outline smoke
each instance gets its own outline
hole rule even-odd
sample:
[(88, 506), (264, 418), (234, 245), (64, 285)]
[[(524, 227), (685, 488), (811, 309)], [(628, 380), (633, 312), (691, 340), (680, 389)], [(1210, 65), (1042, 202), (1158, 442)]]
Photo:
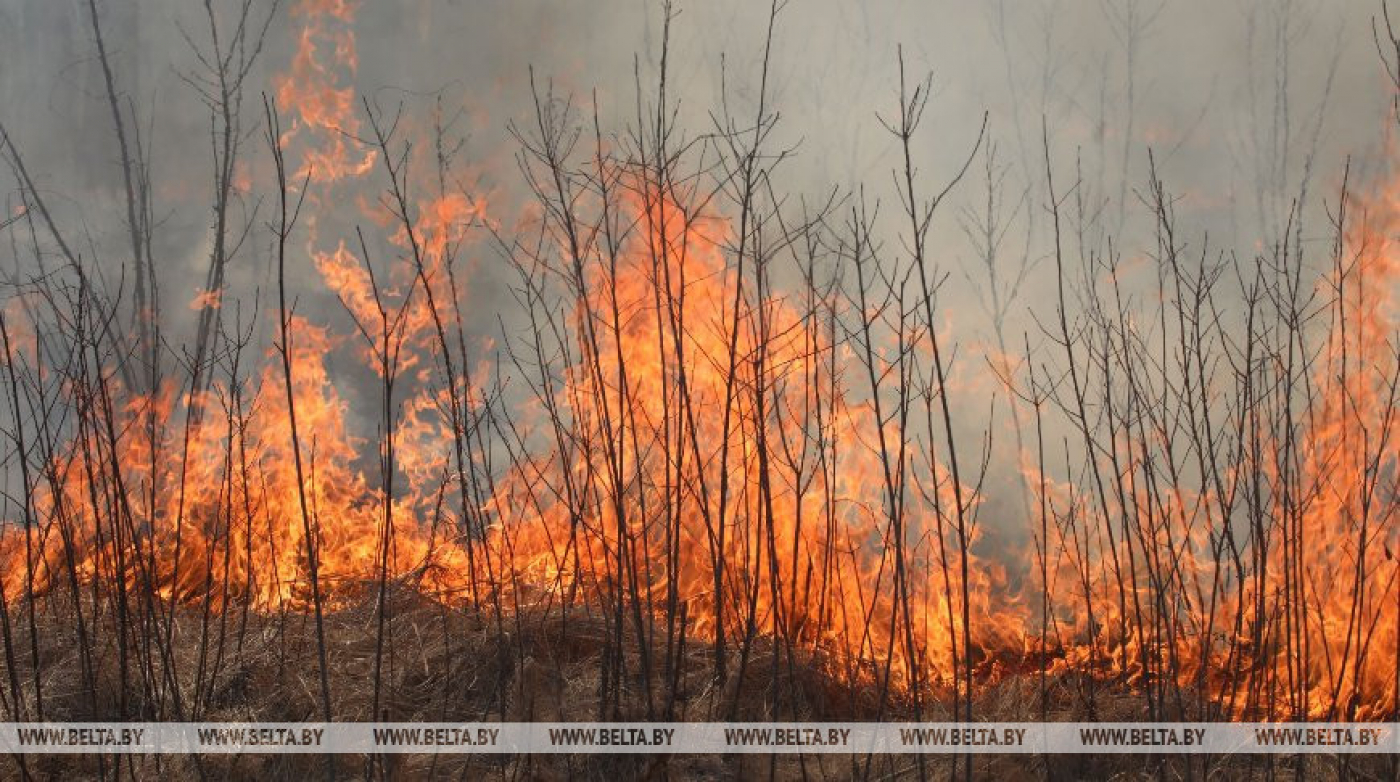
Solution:
[[(902, 46), (911, 79), (932, 72), (934, 93), (921, 155), (929, 172), (951, 171), (970, 150), (983, 111), (1016, 183), (1038, 182), (1042, 117), (1058, 164), (1080, 157), (1087, 179), (1131, 219), (1151, 148), (1173, 189), (1187, 196), (1182, 207), (1247, 248), (1275, 224), (1311, 164), (1314, 197), (1328, 197), (1343, 157), (1374, 154), (1387, 97), (1370, 41), (1371, 4), (1109, 0), (1099, 3), (1040, 0), (1032, 3), (882, 2), (855, 4), (793, 0), (779, 12), (770, 67), (771, 103), (782, 115), (780, 142), (798, 144), (799, 159), (786, 169), (797, 191), (887, 186), (894, 147), (876, 118), (892, 115), (898, 96), (896, 50)], [(659, 65), (661, 10), (642, 0), (582, 3), (415, 0), (403, 3), (363, 3), (355, 25), (359, 54), (356, 93), (387, 107), (405, 101), (415, 110), (440, 97), (448, 113), (462, 112), (469, 162), (486, 168), (501, 187), (515, 186), (506, 123), (529, 114), (529, 71), (586, 104), (595, 90), (605, 129), (621, 132), (635, 118), (637, 74), (647, 95)], [(85, 2), (31, 3), (9, 0), (0, 5), (0, 115), (28, 162), (54, 192), (81, 204), (82, 218), (101, 240), (122, 211), (87, 195), (115, 193), (120, 176)], [(175, 273), (198, 257), (205, 218), (195, 197), (207, 183), (208, 117), (197, 92), (183, 80), (198, 71), (195, 46), (208, 44), (201, 9), (173, 0), (98, 2), (119, 88), (148, 135), (159, 215), (171, 245), (161, 259)], [(764, 3), (679, 3), (669, 68), (684, 124), (694, 136), (712, 130), (710, 115), (725, 101), (742, 117), (755, 94), (768, 18)], [(271, 76), (286, 69), (295, 45), (296, 23), (282, 1), (250, 89), (271, 91)], [(115, 264), (119, 258), (99, 241), (94, 250)], [(949, 231), (949, 254), (958, 255), (957, 231)]]
[[(975, 154), (966, 177), (941, 208), (929, 241), (949, 281), (941, 291), (949, 327), (961, 344), (953, 377), (977, 375), (996, 336), (1034, 334), (1049, 245), (1044, 139), (1057, 177), (1088, 210), (1087, 246), (1103, 249), (1110, 237), (1128, 264), (1150, 265), (1152, 215), (1143, 202), (1151, 157), (1176, 202), (1191, 253), (1235, 253), (1244, 258), (1286, 239), (1308, 246), (1329, 241), (1324, 203), (1335, 198), (1345, 160), (1363, 175), (1378, 160), (1388, 93), (1370, 45), (1371, 4), (1109, 0), (1101, 2), (844, 2), (791, 0), (780, 7), (766, 64), (767, 6), (731, 1), (678, 3), (668, 54), (668, 95), (689, 140), (716, 131), (717, 116), (752, 117), (766, 67), (768, 107), (781, 117), (767, 148), (794, 153), (777, 171), (777, 189), (819, 202), (833, 189), (897, 210), (895, 140), (884, 126), (898, 114), (901, 58), (910, 89), (930, 73), (932, 93), (915, 152), (921, 175), (945, 183)], [(660, 4), (634, 0), (599, 2), (410, 0), (362, 3), (352, 27), (356, 45), (353, 93), (417, 142), (414, 175), (434, 179), (426, 143), (436, 122), (457, 145), (452, 185), (489, 201), (491, 217), (509, 232), (526, 201), (511, 124), (532, 122), (532, 87), (573, 103), (587, 123), (596, 104), (603, 133), (620, 144), (654, 103), (664, 27)], [(6, 0), (0, 9), (0, 119), (55, 211), (110, 290), (131, 290), (119, 152), (86, 2)], [(169, 343), (178, 349), (194, 339), (194, 298), (210, 261), (213, 124), (198, 85), (209, 36), (202, 9), (177, 0), (108, 0), (97, 5), (123, 109), (149, 164), (153, 252)], [(268, 164), (257, 93), (272, 94), (295, 54), (299, 24), (288, 1), (254, 3), (253, 18), (274, 14), (247, 89), (241, 176), (250, 182), (233, 211), (250, 238), (228, 266), (229, 306), (258, 307), (272, 286), (266, 229)], [(465, 310), (471, 331), (488, 340), (513, 323), (512, 273), (486, 236), (472, 244)], [(299, 314), (344, 327), (345, 314), (299, 243), (290, 275)], [(321, 206), (319, 243), (350, 242), (385, 185), (377, 167), (355, 202)], [(997, 316), (978, 235), (988, 215), (998, 221), (997, 264), (1030, 271)], [(373, 388), (354, 379), (355, 366), (340, 357), (354, 409), (372, 409)], [(37, 260), (17, 249), (6, 270), (23, 279)], [(5, 177), (9, 210), (17, 204), (17, 183)], [(988, 136), (977, 147), (984, 112)]]

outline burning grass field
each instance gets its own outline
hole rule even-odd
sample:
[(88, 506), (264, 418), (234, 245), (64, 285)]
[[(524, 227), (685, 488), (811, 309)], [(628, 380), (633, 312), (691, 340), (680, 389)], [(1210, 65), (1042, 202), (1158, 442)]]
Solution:
[[(193, 292), (162, 287), (147, 157), (107, 63), (97, 2), (85, 6), (106, 79), (129, 234), (119, 282), (95, 266), (16, 138), (0, 139), (18, 203), (4, 228), (17, 261), (2, 316), (6, 521), (0, 527), (1, 693), (6, 720), (291, 721), (862, 720), (1396, 721), (1400, 642), (1396, 440), (1400, 202), (1395, 171), (1338, 172), (1326, 243), (1288, 229), (1250, 254), (1215, 246), (1178, 218), (1168, 170), (1154, 157), (1137, 193), (1151, 226), (1139, 251), (1093, 235), (1088, 186), (1045, 129), (1041, 141), (1046, 254), (1034, 270), (1000, 259), (999, 176), (984, 117), (965, 123), (959, 167), (933, 175), (919, 164), (932, 85), (894, 58), (898, 102), (878, 119), (895, 143), (894, 202), (834, 191), (819, 201), (790, 198), (774, 184), (794, 156), (774, 143), (765, 49), (750, 115), (721, 105), (701, 133), (678, 128), (665, 63), (673, 11), (664, 5), (661, 69), (654, 85), (638, 82), (634, 120), (604, 128), (596, 103), (531, 77), (533, 113), (510, 124), (525, 202), (518, 215), (459, 182), (454, 143), (439, 117), (415, 120), (355, 95), (356, 3), (297, 0), (284, 17), (251, 2), (209, 10), (198, 89), (211, 111), (212, 247), (204, 286)], [(953, 757), (316, 757), (10, 758), (4, 773), (18, 777), (301, 776), (596, 778), (1216, 777), (1383, 778), (1396, 773), (1393, 758)], [(961, 342), (931, 230), (951, 192), (981, 187), (988, 206), (958, 216), (985, 239), (985, 267), (1039, 287), (1024, 326), (999, 303), (995, 339)], [(297, 25), (296, 50), (258, 103), (249, 77), (274, 18)], [(491, 334), (476, 333), (471, 290), (487, 259), (512, 280)], [(1380, 58), (1400, 90), (1400, 44), (1383, 13), (1375, 28)], [(227, 267), (263, 261), (272, 290), (231, 291)], [(292, 283), (309, 274), (340, 309), (313, 313)], [(189, 313), (189, 333), (174, 333), (169, 310)], [(769, 44), (782, 28), (777, 4), (767, 19)]]
[[(410, 587), (391, 585), (388, 598), (389, 661), (378, 716), (384, 722), (478, 721), (485, 713), (503, 721), (587, 722), (598, 719), (601, 656), (608, 647), (608, 629), (600, 617), (585, 613), (517, 613), (504, 630), (477, 613), (449, 610)], [(941, 777), (960, 768), (949, 757), (881, 755), (421, 755), (381, 755), (371, 772), (391, 778), (500, 779), (813, 779)], [(301, 722), (320, 708), (316, 679), (318, 652), (307, 614), (280, 617), (249, 613), (247, 621), (205, 628), (198, 613), (177, 612), (171, 663), (205, 671), (200, 719), (210, 722)], [(916, 713), (906, 697), (882, 703), (876, 688), (848, 684), (819, 659), (804, 653), (791, 663), (765, 638), (752, 651), (753, 667), (744, 677), (716, 686), (711, 651), (698, 644), (679, 659), (674, 692), (657, 712), (663, 719), (686, 720), (721, 714), (742, 722), (773, 719), (908, 720)], [(1071, 755), (1038, 757), (981, 755), (976, 758), (977, 778), (1018, 779), (1154, 778), (1206, 774), (1226, 778), (1384, 779), (1393, 773), (1394, 759), (1381, 756), (1243, 756), (1210, 758)], [(327, 773), (323, 755), (26, 756), (24, 769), (36, 778), (175, 777), (274, 779), (317, 778)], [(47, 683), (46, 720), (87, 720), (96, 701), (100, 713), (119, 714), (142, 710), (129, 700), (110, 647), (97, 650), (107, 665), (93, 672), (92, 689), (85, 688), (69, 612), (54, 604), (39, 629), (50, 642), (42, 663)], [(375, 667), (377, 604), (368, 598), (326, 615), (327, 661), (335, 683), (335, 715), (344, 722), (372, 719), (371, 689), (360, 685)], [(1109, 685), (1071, 670), (1049, 677), (1049, 720), (1081, 719), (1084, 688), (1094, 687), (1099, 720), (1138, 720), (1142, 704), (1130, 685)], [(975, 705), (980, 720), (1016, 721), (1041, 708), (1042, 694), (1035, 674), (1025, 666), (988, 669), (979, 677)], [(645, 720), (648, 712), (641, 693), (628, 688), (613, 719)], [(341, 756), (334, 759), (334, 778), (355, 778), (368, 773), (362, 756)], [(946, 720), (952, 715), (944, 700), (920, 711), (924, 720)], [(639, 650), (634, 645), (623, 651), (630, 664), (637, 665)], [(206, 647), (200, 640), (206, 630), (218, 639)], [(227, 650), (218, 658), (209, 656), (220, 645)], [(4, 774), (19, 777), (18, 762)]]

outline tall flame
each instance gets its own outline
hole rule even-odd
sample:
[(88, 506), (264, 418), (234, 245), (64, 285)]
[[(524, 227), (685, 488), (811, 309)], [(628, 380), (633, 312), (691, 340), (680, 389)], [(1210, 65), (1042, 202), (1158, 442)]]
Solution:
[[(1371, 718), (1394, 710), (1395, 660), (1374, 651), (1400, 648), (1394, 448), (1377, 448), (1376, 438), (1393, 437), (1396, 291), (1400, 276), (1400, 177), (1364, 206), (1365, 219), (1352, 221), (1331, 284), (1331, 323), (1309, 380), (1315, 397), (1293, 452), (1274, 440), (1263, 449), (1299, 458), (1265, 465), (1275, 485), (1306, 489), (1269, 504), (1271, 539), (1254, 541), (1263, 555), (1243, 581), (1222, 580), (1205, 553), (1218, 543), (1196, 514), (1220, 499), (1182, 487), (1133, 484), (1147, 457), (1131, 436), (1119, 443), (1127, 493), (1101, 509), (1080, 488), (1020, 465), (1059, 518), (1129, 517), (1135, 529), (1095, 558), (1084, 526), (1055, 524), (1041, 546), (1069, 553), (1044, 566), (1049, 583), (1037, 584), (1038, 563), (986, 556), (974, 527), (966, 585), (947, 559), (959, 547), (950, 517), (956, 502), (947, 469), (920, 444), (911, 444), (908, 495), (892, 513), (879, 440), (902, 437), (848, 374), (852, 345), (836, 335), (833, 304), (800, 301), (742, 279), (728, 252), (736, 225), (618, 170), (617, 225), (633, 226), (613, 246), (585, 250), (564, 273), (572, 305), (560, 315), (560, 359), (530, 381), (535, 393), (512, 412), (523, 448), (472, 508), (446, 501), (455, 469), (448, 444), (462, 435), (444, 409), (465, 405), (438, 378), (443, 303), (461, 299), (449, 266), (487, 205), (457, 193), (412, 203), (412, 226), (389, 237), (401, 256), (380, 280), (344, 241), (322, 248), (314, 225), (307, 250), (323, 282), (361, 324), (377, 321), (384, 296), (404, 310), (397, 329), (407, 394), (398, 412), (395, 470), (407, 480), (388, 500), (384, 477), (366, 474), (365, 457), (376, 443), (357, 435), (326, 358), (361, 340), (300, 316), (291, 321), (294, 397), (307, 470), (299, 485), (279, 362), (269, 361), (248, 382), (216, 381), (199, 407), (213, 412), (193, 426), (180, 426), (192, 400), (177, 385), (111, 411), (112, 431), (81, 425), (31, 487), (36, 529), (7, 524), (0, 535), (1, 586), (9, 599), (56, 584), (70, 561), (78, 577), (147, 584), (167, 598), (276, 609), (309, 607), (308, 554), (297, 495), (307, 494), (323, 583), (333, 607), (378, 580), (386, 514), (394, 520), (383, 574), (452, 603), (508, 594), (515, 603), (637, 600), (652, 619), (684, 609), (690, 635), (709, 638), (765, 632), (791, 639), (855, 679), (888, 664), (903, 682), (947, 682), (967, 660), (1026, 659), (1041, 632), (1028, 590), (1039, 586), (1055, 594), (1053, 666), (1057, 672), (1101, 666), (1137, 677), (1168, 670), (1187, 685), (1212, 672), (1263, 677), (1270, 692), (1307, 691), (1303, 713)], [(354, 1), (300, 0), (292, 13), (304, 23), (290, 71), (276, 80), (278, 102), (295, 113), (289, 135), (323, 210), (372, 171), (378, 156), (353, 140), (361, 128), (353, 102)], [(1147, 580), (1171, 571), (1173, 605), (1149, 608), (1171, 618), (1169, 644), (1131, 631), (1118, 606), (1164, 595)], [(153, 442), (138, 425), (149, 404), (163, 425)], [(1238, 631), (1252, 638), (1246, 661), (1222, 638)], [(110, 397), (96, 377), (81, 398)], [(1109, 556), (1128, 563), (1128, 573), (1109, 577)], [(964, 621), (976, 648), (960, 648)], [(1263, 626), (1230, 627), (1232, 614)], [(1221, 694), (1227, 684), (1212, 673), (1207, 684)], [(372, 348), (355, 354), (376, 369)]]

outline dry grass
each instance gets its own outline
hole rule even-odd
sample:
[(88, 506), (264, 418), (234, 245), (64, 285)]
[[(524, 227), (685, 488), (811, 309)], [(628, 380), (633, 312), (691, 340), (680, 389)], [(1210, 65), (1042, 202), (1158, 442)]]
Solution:
[[(390, 597), (382, 721), (598, 721), (601, 657), (608, 645), (603, 621), (581, 611), (525, 610), (500, 632), (491, 618), (428, 600), (410, 588), (397, 587)], [(390, 779), (594, 779), (920, 779), (920, 764), (911, 756), (721, 756), (609, 755), (481, 756), (385, 755), (382, 769)], [(226, 618), (226, 657), (218, 662), (196, 719), (204, 721), (316, 721), (319, 708), (315, 637), (309, 613)], [(790, 671), (772, 675), (774, 649), (767, 645), (755, 650), (744, 682), (732, 677), (724, 688), (715, 686), (710, 647), (699, 644), (687, 657), (674, 708), (674, 720), (723, 720), (731, 707), (739, 721), (788, 720), (862, 721), (879, 719), (877, 687), (843, 684), (821, 660), (806, 654)], [(1306, 779), (1389, 779), (1395, 770), (1394, 759), (1362, 756), (1350, 760), (1314, 756), (1302, 761), (1279, 757), (1196, 758), (1089, 755), (1052, 757), (982, 756), (974, 762), (977, 779), (1269, 779), (1297, 773)], [(29, 773), (48, 779), (304, 779), (321, 775), (324, 761), (316, 755), (249, 755), (237, 756), (28, 756)], [(99, 714), (82, 686), (73, 624), (55, 600), (41, 615), (41, 675), (48, 721), (113, 718), (122, 696), (114, 645), (108, 638), (95, 649)], [(375, 604), (370, 597), (326, 615), (327, 653), (338, 720), (370, 721), (370, 678), (375, 652)], [(975, 705), (980, 719), (1020, 721), (1039, 711), (1039, 677), (1006, 670), (980, 682)], [(200, 618), (194, 611), (176, 618), (172, 649), (175, 670), (193, 671), (198, 667)], [(1140, 700), (1128, 689), (1098, 680), (1097, 720), (1132, 720), (1140, 717)], [(1078, 675), (1051, 678), (1051, 719), (1086, 719), (1076, 695), (1085, 684)], [(646, 720), (642, 686), (634, 680), (625, 686), (620, 720)], [(367, 760), (359, 755), (335, 758), (339, 778), (364, 778)], [(950, 762), (926, 756), (922, 775), (941, 779)], [(909, 704), (896, 701), (886, 709), (885, 720), (910, 720)], [(951, 719), (947, 702), (926, 706), (925, 720)], [(0, 766), (0, 778), (20, 779), (18, 764), (11, 758)], [(193, 703), (197, 693), (182, 686), (184, 701)]]

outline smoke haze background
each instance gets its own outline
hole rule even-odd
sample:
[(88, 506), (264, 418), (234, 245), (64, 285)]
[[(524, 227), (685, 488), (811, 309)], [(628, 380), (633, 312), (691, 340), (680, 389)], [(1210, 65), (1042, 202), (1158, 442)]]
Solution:
[[(949, 275), (942, 309), (960, 350), (954, 373), (981, 373), (993, 325), (986, 310), (987, 278), (966, 228), (986, 202), (985, 155), (994, 148), (1004, 264), (1038, 263), (1004, 325), (1012, 336), (1039, 333), (1031, 312), (1048, 312), (1043, 261), (1050, 249), (1041, 136), (1044, 125), (1061, 194), (1080, 171), (1080, 194), (1097, 212), (1088, 241), (1100, 249), (1111, 236), (1128, 266), (1150, 264), (1152, 212), (1138, 200), (1147, 183), (1149, 148), (1176, 206), (1188, 255), (1233, 251), (1242, 262), (1283, 239), (1290, 207), (1302, 200), (1302, 242), (1324, 260), (1331, 236), (1324, 206), (1335, 201), (1347, 157), (1361, 183), (1379, 165), (1389, 93), (1370, 38), (1375, 3), (1182, 0), (869, 2), (788, 1), (778, 16), (771, 61), (769, 106), (782, 117), (769, 149), (793, 148), (797, 155), (779, 168), (779, 189), (818, 203), (833, 189), (881, 203), (884, 231), (899, 230), (892, 171), (900, 165), (897, 142), (880, 124), (898, 115), (900, 47), (911, 86), (931, 72), (933, 91), (914, 150), (926, 182), (941, 184), (963, 166), (987, 113), (987, 142), (933, 224), (934, 258)], [(511, 227), (526, 199), (508, 123), (532, 123), (531, 72), (540, 89), (571, 97), (585, 123), (595, 94), (605, 134), (624, 134), (636, 121), (639, 84), (644, 105), (654, 102), (664, 17), (659, 4), (637, 0), (594, 2), (409, 0), (361, 3), (353, 26), (358, 50), (355, 93), (391, 114), (402, 104), (406, 132), (424, 139), (435, 107), (464, 146), (457, 159), (460, 186), (486, 201), (491, 217)], [(130, 282), (121, 171), (85, 1), (4, 0), (0, 5), (0, 118), (64, 226), (80, 226), (81, 252), (113, 289)], [(185, 78), (200, 68), (190, 43), (208, 44), (202, 8), (175, 0), (109, 0), (98, 4), (119, 90), (147, 149), (154, 197), (154, 252), (168, 343), (176, 348), (193, 340), (192, 300), (209, 263), (211, 165), (209, 112)], [(738, 118), (753, 117), (768, 15), (766, 3), (679, 2), (672, 30), (669, 89), (688, 139), (708, 133), (725, 104)], [(246, 222), (270, 191), (258, 96), (289, 70), (300, 26), (286, 0), (275, 11), (265, 46), (247, 89), (243, 162), (251, 189), (241, 195), (234, 220)], [(472, 273), (464, 294), (470, 330), (487, 340), (512, 327), (512, 270), (484, 237), (464, 248)], [(229, 301), (263, 305), (263, 330), (273, 279), (264, 214), (255, 218), (250, 241), (228, 268)], [(289, 279), (300, 314), (344, 328), (346, 315), (321, 283), (303, 242), (294, 242)], [(375, 384), (352, 359), (334, 357), (353, 411), (372, 430)], [(319, 242), (352, 241), (363, 212), (350, 203), (326, 219)], [(360, 196), (371, 202), (385, 183), (377, 165)], [(5, 272), (24, 278), (32, 261), (19, 249)], [(4, 175), (8, 211), (19, 201), (14, 178)], [(415, 157), (415, 175), (428, 179), (432, 163)]]
[[(1132, 190), (1145, 182), (1148, 148), (1153, 149), (1169, 188), (1184, 196), (1178, 212), (1241, 251), (1272, 238), (1312, 159), (1310, 202), (1333, 197), (1348, 154), (1363, 166), (1378, 152), (1388, 95), (1370, 37), (1375, 4), (1292, 1), (917, 2), (839, 3), (789, 0), (780, 14), (773, 48), (770, 103), (782, 115), (776, 147), (798, 143), (798, 158), (784, 169), (797, 193), (865, 187), (886, 197), (896, 147), (876, 118), (893, 116), (898, 97), (897, 47), (903, 46), (911, 82), (932, 72), (934, 91), (917, 151), (930, 174), (954, 172), (971, 148), (984, 110), (1013, 193), (1031, 184), (1030, 205), (1043, 211), (1040, 135), (1044, 117), (1057, 166), (1068, 173), (1079, 154), (1086, 178), (1116, 212), (1126, 182), (1125, 230), (1143, 223)], [(635, 118), (635, 63), (645, 99), (652, 100), (661, 33), (661, 8), (643, 0), (560, 2), (412, 0), (362, 3), (354, 27), (359, 55), (356, 92), (387, 108), (403, 100), (411, 117), (439, 98), (469, 141), (462, 160), (482, 169), (491, 188), (518, 188), (506, 123), (530, 117), (529, 68), (584, 109), (596, 89), (605, 131), (622, 132)], [(0, 114), (31, 168), (89, 227), (104, 262), (121, 263), (104, 241), (119, 230), (120, 172), (85, 2), (5, 0), (0, 9)], [(159, 259), (173, 272), (204, 268), (198, 241), (206, 220), (196, 197), (208, 188), (208, 116), (184, 77), (198, 67), (184, 35), (205, 43), (202, 9), (174, 0), (110, 0), (98, 3), (119, 89), (147, 133), (162, 232), (171, 242)], [(721, 105), (721, 73), (736, 115), (752, 114), (768, 6), (745, 2), (678, 3), (671, 57), (672, 93), (691, 137), (713, 129), (709, 114)], [(299, 26), (282, 1), (249, 91), (273, 91), (271, 78), (289, 67)], [(949, 264), (966, 252), (951, 220), (941, 220), (939, 250)], [(955, 207), (977, 202), (976, 181), (954, 192)], [(254, 140), (246, 157), (265, 156)]]

